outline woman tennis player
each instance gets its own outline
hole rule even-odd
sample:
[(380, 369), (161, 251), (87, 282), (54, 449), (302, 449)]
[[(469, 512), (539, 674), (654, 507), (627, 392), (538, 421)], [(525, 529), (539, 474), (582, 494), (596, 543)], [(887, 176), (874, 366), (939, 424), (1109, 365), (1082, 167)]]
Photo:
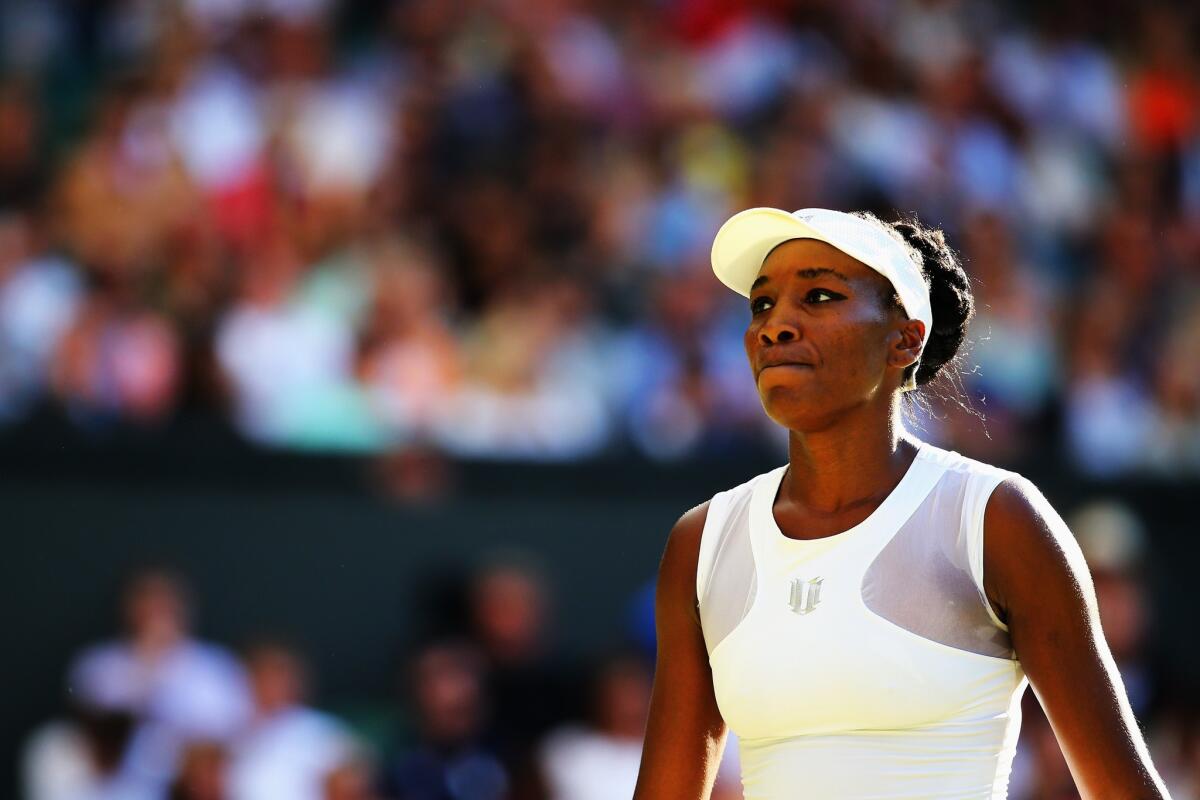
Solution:
[(712, 250), (712, 265), (720, 281), (749, 299), (752, 316), (743, 342), (766, 414), (790, 431), (788, 463), (723, 492), (683, 515), (670, 533), (660, 567), (656, 603), (659, 652), (636, 800), (708, 799), (728, 727), (738, 735), (746, 800), (838, 800), (852, 798), (1005, 798), (1020, 722), (1020, 700), (1029, 683), (1042, 703), (1082, 795), (1088, 798), (1165, 798), (1168, 794), (1150, 759), (1101, 629), (1090, 574), (1073, 536), (1036, 488), (1020, 476), (921, 442), (903, 425), (902, 394), (933, 379), (956, 354), (974, 309), (968, 279), (938, 230), (830, 210), (754, 208), (732, 216), (718, 232)]

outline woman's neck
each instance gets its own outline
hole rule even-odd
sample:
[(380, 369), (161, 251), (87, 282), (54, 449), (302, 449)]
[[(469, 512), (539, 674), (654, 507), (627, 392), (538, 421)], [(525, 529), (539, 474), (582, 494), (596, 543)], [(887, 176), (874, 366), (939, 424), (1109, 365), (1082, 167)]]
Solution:
[(800, 507), (819, 513), (835, 513), (862, 504), (872, 504), (890, 492), (905, 474), (915, 457), (918, 442), (902, 427), (898, 402), (887, 415), (873, 414), (853, 415), (824, 431), (804, 433), (791, 431), (789, 438), (789, 468), (779, 494)]

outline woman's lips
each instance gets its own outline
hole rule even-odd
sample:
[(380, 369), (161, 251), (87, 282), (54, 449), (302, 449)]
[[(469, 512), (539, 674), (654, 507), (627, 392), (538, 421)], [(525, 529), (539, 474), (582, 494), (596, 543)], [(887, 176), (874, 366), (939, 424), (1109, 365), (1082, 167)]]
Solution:
[(801, 370), (807, 371), (813, 369), (813, 365), (805, 363), (795, 362), (777, 362), (762, 366), (759, 371), (759, 376), (772, 369)]
[(812, 368), (813, 364), (805, 361), (775, 358), (764, 358), (760, 366), (760, 371), (774, 367), (793, 367)]

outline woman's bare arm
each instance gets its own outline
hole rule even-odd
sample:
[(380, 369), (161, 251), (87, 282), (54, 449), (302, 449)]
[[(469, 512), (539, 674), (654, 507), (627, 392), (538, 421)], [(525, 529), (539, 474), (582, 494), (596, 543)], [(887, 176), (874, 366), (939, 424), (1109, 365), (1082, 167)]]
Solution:
[(1032, 484), (1021, 479), (1002, 483), (989, 500), (985, 515), (984, 560), (985, 589), (1009, 626), (1014, 649), (1050, 722), (1081, 795), (1089, 800), (1161, 800), (1169, 795), (1154, 767), (1102, 631), (1092, 578), (1076, 540), (1058, 514)]
[(659, 568), (656, 596), (657, 660), (648, 723), (634, 800), (709, 800), (727, 730), (716, 704), (707, 653), (700, 626), (695, 588), (700, 539), (707, 512), (707, 502), (684, 514), (671, 530)]

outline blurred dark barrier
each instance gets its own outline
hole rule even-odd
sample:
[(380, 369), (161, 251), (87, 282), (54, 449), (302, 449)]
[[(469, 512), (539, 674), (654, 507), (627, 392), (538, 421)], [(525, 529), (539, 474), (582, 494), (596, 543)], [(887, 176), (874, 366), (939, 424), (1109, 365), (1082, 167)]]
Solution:
[[(116, 584), (132, 568), (150, 561), (177, 566), (195, 590), (201, 635), (235, 645), (258, 633), (278, 633), (298, 641), (310, 655), (318, 676), (321, 702), (388, 701), (394, 694), (396, 667), (408, 644), (438, 609), (430, 608), (438, 577), (461, 570), (493, 550), (513, 547), (539, 554), (551, 571), (559, 638), (568, 651), (582, 654), (623, 637), (631, 595), (653, 576), (669, 526), (685, 509), (771, 465), (766, 455), (717, 463), (662, 466), (631, 459), (564, 466), (417, 463), (415, 468), (446, 470), (446, 493), (428, 502), (391, 501), (378, 491), (375, 469), (358, 460), (262, 454), (212, 435), (201, 448), (190, 440), (175, 450), (161, 439), (143, 450), (135, 441), (95, 448), (60, 438), (31, 450), (10, 437), (0, 461), (0, 499), (8, 535), (0, 576), (5, 593), (7, 673), (0, 726), (0, 748), (13, 755), (30, 728), (62, 708), (67, 659), (81, 646), (116, 631)], [(1151, 581), (1163, 654), (1180, 676), (1200, 672), (1200, 645), (1194, 639), (1194, 565), (1200, 561), (1193, 511), (1195, 484), (1132, 483), (1084, 486), (1047, 462), (1023, 467), (1063, 512), (1098, 495), (1121, 497), (1143, 516), (1151, 535)], [(5, 758), (4, 784), (14, 785), (14, 758)]]

